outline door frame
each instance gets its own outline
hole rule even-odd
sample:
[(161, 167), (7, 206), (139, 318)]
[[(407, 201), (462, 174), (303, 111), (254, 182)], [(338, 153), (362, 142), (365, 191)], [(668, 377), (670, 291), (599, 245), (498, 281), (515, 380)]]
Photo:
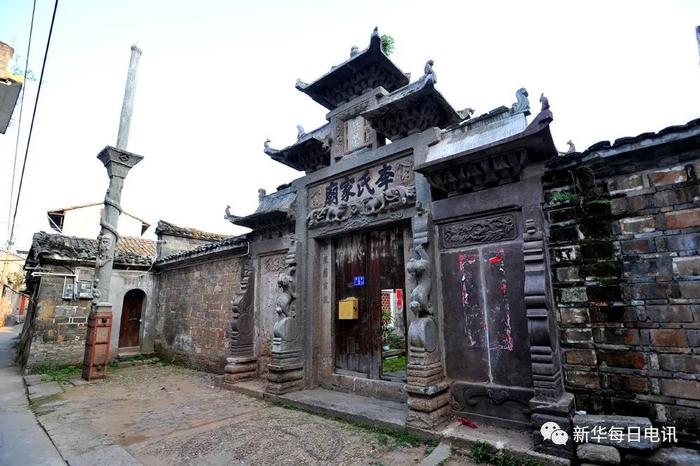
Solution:
[[(140, 350), (143, 340), (143, 334), (142, 336), (143, 328), (144, 312), (146, 308), (146, 304), (148, 296), (144, 289), (138, 288), (132, 288), (126, 291), (123, 296), (121, 301), (121, 310), (119, 322), (119, 326), (117, 340), (117, 345), (118, 349), (124, 349), (137, 348)], [(141, 305), (139, 317), (139, 327), (137, 337), (139, 342), (134, 346), (122, 346), (121, 343), (123, 327), (122, 323), (125, 315), (125, 302), (129, 293), (134, 292), (135, 290), (141, 293)]]

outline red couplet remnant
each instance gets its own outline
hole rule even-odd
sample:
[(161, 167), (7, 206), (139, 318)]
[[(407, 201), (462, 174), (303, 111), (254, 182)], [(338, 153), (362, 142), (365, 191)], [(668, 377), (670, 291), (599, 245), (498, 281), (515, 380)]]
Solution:
[(507, 294), (507, 284), (506, 282), (502, 282), (499, 286), (500, 290), (504, 296)]
[(457, 419), (458, 423), (461, 425), (467, 426), (473, 429), (477, 429), (478, 428), (477, 424), (467, 418), (461, 417)]
[(477, 258), (475, 257), (477, 256), (470, 255), (467, 260), (470, 265), (475, 263)]
[(501, 255), (497, 255), (488, 259), (489, 263), (494, 264), (496, 264), (502, 261), (502, 259), (503, 259)]

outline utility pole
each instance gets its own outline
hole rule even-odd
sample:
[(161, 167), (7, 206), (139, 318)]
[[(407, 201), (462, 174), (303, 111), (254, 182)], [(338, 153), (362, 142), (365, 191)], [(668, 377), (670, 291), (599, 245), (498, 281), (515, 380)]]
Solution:
[(107, 146), (96, 156), (106, 168), (109, 179), (109, 187), (105, 196), (103, 213), (100, 221), (101, 229), (98, 239), (92, 306), (88, 321), (82, 377), (87, 380), (105, 378), (110, 352), (112, 321), (112, 306), (109, 295), (115, 250), (119, 235), (117, 230), (119, 217), (122, 212), (120, 204), (124, 181), (130, 169), (142, 160), (143, 156), (131, 153), (126, 150), (128, 142), (129, 132), (134, 103), (137, 67), (142, 52), (136, 45), (132, 45), (130, 62), (127, 76), (116, 147)]

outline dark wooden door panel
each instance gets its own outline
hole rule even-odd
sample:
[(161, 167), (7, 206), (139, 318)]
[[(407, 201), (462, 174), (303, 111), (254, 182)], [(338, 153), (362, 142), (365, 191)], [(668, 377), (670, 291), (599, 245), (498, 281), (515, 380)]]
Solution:
[[(393, 229), (351, 234), (334, 240), (335, 260), (335, 278), (336, 300), (352, 297), (358, 298), (358, 320), (341, 320), (337, 318), (337, 303), (334, 303), (335, 318), (335, 364), (337, 369), (363, 373), (372, 378), (380, 378), (382, 362), (381, 337), (381, 289), (404, 287), (403, 238), (401, 229), (397, 227)], [(354, 278), (363, 277), (364, 285), (356, 285)]]
[(371, 363), (371, 337), (366, 331), (371, 325), (371, 317), (367, 310), (367, 301), (364, 288), (354, 286), (354, 276), (365, 276), (366, 262), (366, 240), (363, 234), (354, 234), (335, 239), (336, 285), (336, 301), (351, 297), (357, 298), (359, 311), (357, 320), (341, 320), (337, 318), (337, 302), (334, 306), (336, 326), (335, 331), (335, 346), (336, 368), (364, 373), (369, 375)]
[(142, 308), (145, 297), (145, 293), (140, 290), (130, 290), (125, 296), (123, 302), (119, 333), (119, 347), (135, 347), (139, 345), (139, 338)]

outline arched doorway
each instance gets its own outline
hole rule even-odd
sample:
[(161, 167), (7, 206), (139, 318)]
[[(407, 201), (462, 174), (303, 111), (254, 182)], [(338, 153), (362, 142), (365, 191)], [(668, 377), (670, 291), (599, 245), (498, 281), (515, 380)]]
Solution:
[(138, 349), (139, 345), (139, 336), (143, 305), (146, 298), (145, 292), (138, 289), (132, 289), (125, 294), (122, 307), (119, 335), (119, 348), (131, 348)]

